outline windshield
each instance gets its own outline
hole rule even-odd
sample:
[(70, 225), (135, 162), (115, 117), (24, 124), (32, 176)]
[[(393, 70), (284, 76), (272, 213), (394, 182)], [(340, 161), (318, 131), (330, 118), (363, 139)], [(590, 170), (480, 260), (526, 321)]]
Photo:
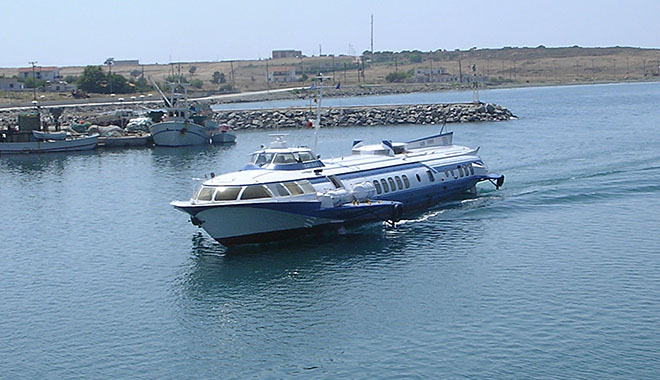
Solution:
[(272, 161), (273, 155), (272, 153), (256, 153), (252, 155), (251, 163), (257, 166), (261, 166), (269, 164)]

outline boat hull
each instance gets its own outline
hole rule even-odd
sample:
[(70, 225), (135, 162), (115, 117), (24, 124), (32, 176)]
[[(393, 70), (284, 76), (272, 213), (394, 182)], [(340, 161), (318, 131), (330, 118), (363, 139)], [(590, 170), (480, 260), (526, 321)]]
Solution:
[(174, 121), (169, 121), (152, 125), (149, 129), (155, 145), (172, 147), (198, 145), (210, 144), (211, 135), (208, 129), (197, 124), (191, 123), (186, 123)]
[(103, 147), (140, 147), (149, 145), (150, 138), (147, 134), (143, 136), (131, 136), (109, 137), (99, 137), (99, 145)]
[(214, 134), (213, 134), (211, 138), (213, 144), (223, 144), (234, 143), (236, 139), (236, 136), (228, 132), (219, 132)]
[(97, 147), (98, 139), (98, 135), (92, 135), (94, 136), (84, 137), (66, 140), (51, 140), (41, 141), (19, 142), (4, 142), (0, 143), (0, 154), (27, 153), (36, 153), (57, 152), (92, 150)]
[(360, 223), (372, 221), (398, 220), (402, 210), (401, 203), (387, 201), (356, 204), (348, 204), (331, 208), (320, 208), (321, 203), (317, 201), (304, 202), (258, 203), (251, 205), (221, 205), (193, 206), (185, 202), (172, 202), (174, 207), (191, 215), (191, 222), (202, 228), (214, 239), (226, 246), (273, 241), (318, 231), (322, 231), (339, 227), (345, 224)]

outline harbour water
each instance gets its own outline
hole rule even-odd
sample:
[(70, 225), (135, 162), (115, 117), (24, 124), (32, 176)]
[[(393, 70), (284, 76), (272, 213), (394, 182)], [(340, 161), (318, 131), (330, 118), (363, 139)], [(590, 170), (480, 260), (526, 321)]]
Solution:
[[(482, 100), (504, 105), (520, 118), (509, 122), (448, 125), (456, 143), (476, 147), (491, 170), (506, 174), (505, 186), (498, 191), (483, 183), (478, 196), (408, 218), (395, 229), (371, 224), (339, 235), (227, 250), (207, 237), (167, 203), (191, 196), (194, 177), (240, 169), (271, 131), (240, 131), (236, 145), (170, 149), (164, 148), (0, 157), (0, 376), (4, 378), (352, 378), (582, 378), (657, 379), (660, 373), (660, 163), (660, 83), (483, 90)], [(436, 132), (439, 126), (409, 126), (323, 129), (320, 135), (321, 156), (348, 154), (353, 138), (405, 140)], [(385, 101), (427, 103), (471, 100), (471, 93), (397, 95)], [(290, 143), (312, 144), (311, 130), (290, 130)], [(357, 105), (377, 99), (342, 99)]]

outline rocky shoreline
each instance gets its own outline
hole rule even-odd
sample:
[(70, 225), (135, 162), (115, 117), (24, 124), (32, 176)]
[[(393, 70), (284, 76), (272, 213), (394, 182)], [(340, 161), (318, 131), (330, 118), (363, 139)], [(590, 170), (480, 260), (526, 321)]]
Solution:
[[(449, 104), (373, 106), (323, 108), (321, 112), (321, 126), (326, 127), (337, 127), (408, 124), (435, 124), (463, 122), (498, 121), (509, 120), (516, 117), (509, 110), (499, 105), (488, 103), (455, 103)], [(312, 108), (292, 108), (286, 109), (251, 110), (216, 111), (213, 117), (214, 121), (231, 126), (234, 130), (247, 129), (298, 128), (309, 126), (309, 121), (316, 118), (316, 110)]]
[[(444, 104), (368, 106), (324, 107), (321, 112), (321, 123), (323, 127), (338, 127), (409, 124), (434, 124), (462, 122), (499, 121), (509, 120), (516, 117), (507, 108), (491, 103), (451, 103)], [(251, 129), (300, 128), (308, 127), (308, 121), (316, 119), (316, 107), (302, 107), (300, 108), (287, 108), (252, 110), (222, 110), (213, 112), (213, 120), (219, 123), (230, 125), (234, 130)], [(86, 121), (95, 124), (108, 125), (95, 121), (109, 114), (120, 114), (118, 110), (132, 110), (136, 115), (132, 116), (124, 115), (124, 121), (145, 111), (144, 105), (126, 104), (122, 106), (112, 105), (80, 106), (65, 108), (59, 120), (62, 125), (68, 125)], [(7, 125), (16, 125), (18, 113), (23, 111), (0, 111), (0, 129)], [(49, 125), (55, 125), (52, 116), (47, 110), (42, 110), (42, 120)], [(120, 124), (117, 119), (112, 124)]]

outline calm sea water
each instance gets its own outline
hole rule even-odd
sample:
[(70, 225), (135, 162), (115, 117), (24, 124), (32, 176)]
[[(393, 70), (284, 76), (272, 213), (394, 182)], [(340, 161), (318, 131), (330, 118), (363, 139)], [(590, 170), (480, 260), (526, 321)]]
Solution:
[[(269, 139), (266, 132), (239, 132), (236, 146), (168, 149), (101, 150), (87, 153), (0, 157), (0, 378), (356, 378), (583, 378), (658, 379), (660, 372), (660, 83), (499, 90), (481, 92), (482, 99), (509, 107), (521, 119), (508, 122), (450, 125), (457, 143), (477, 147), (491, 169), (506, 175), (507, 181), (499, 191), (484, 183), (477, 198), (454, 202), (404, 221), (396, 230), (373, 224), (338, 235), (279, 244), (226, 250), (189, 223), (186, 216), (169, 207), (168, 201), (190, 197), (194, 177), (240, 169), (250, 152)], [(437, 126), (370, 127), (323, 129), (320, 153), (325, 157), (348, 153), (353, 138), (405, 140), (436, 132)], [(471, 100), (469, 92), (389, 96), (384, 102), (419, 103)], [(310, 130), (294, 130), (288, 138), (291, 143), (312, 143)], [(352, 103), (378, 102), (378, 98), (351, 99)]]

